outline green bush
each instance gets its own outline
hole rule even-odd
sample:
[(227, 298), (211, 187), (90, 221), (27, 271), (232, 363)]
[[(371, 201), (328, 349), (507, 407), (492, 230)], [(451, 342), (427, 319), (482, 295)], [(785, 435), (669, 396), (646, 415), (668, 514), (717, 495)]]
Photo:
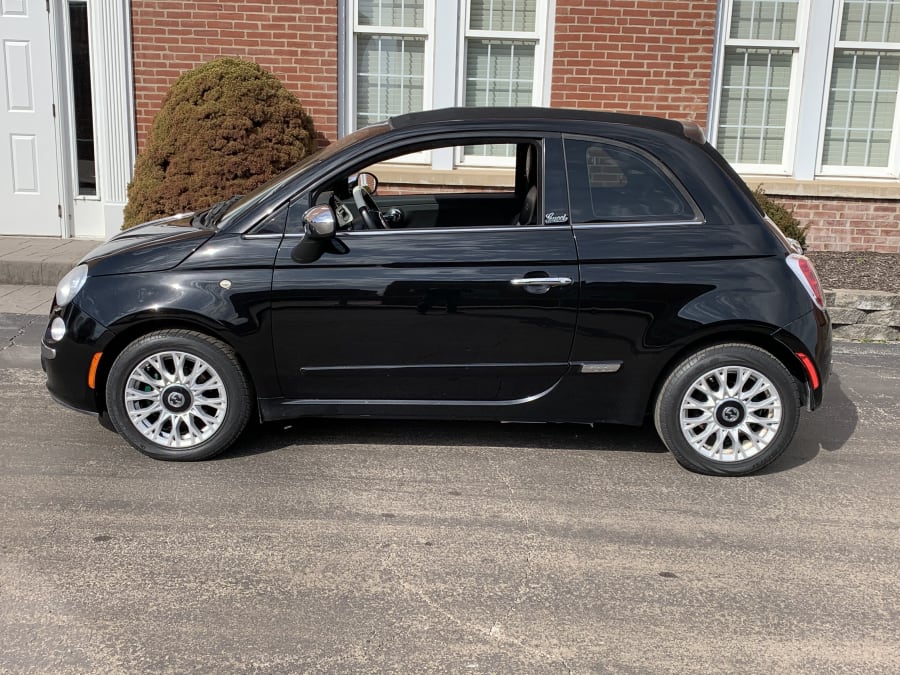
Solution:
[(806, 249), (806, 234), (808, 227), (801, 226), (800, 221), (794, 217), (793, 212), (766, 195), (762, 186), (760, 186), (754, 192), (755, 197), (760, 206), (771, 219), (787, 237), (794, 239), (800, 243), (804, 250)]
[(161, 109), (155, 118), (144, 149), (137, 158), (133, 180), (129, 185), (123, 229), (163, 216), (185, 211), (197, 211), (234, 195), (247, 192), (316, 150), (316, 135), (312, 119), (304, 111), (299, 100), (274, 76), (255, 63), (234, 58), (221, 58), (202, 65), (181, 75), (168, 92)]

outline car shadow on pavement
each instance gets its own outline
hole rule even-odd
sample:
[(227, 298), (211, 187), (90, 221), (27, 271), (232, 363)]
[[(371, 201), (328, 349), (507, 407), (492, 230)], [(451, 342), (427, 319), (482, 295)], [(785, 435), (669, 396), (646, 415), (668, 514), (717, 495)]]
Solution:
[[(231, 449), (212, 459), (226, 461), (294, 447), (358, 445), (378, 446), (447, 447), (501, 447), (552, 450), (662, 453), (667, 451), (649, 421), (639, 428), (609, 424), (586, 425), (557, 423), (535, 424), (458, 421), (415, 421), (306, 418), (290, 422), (251, 424)], [(857, 406), (844, 391), (838, 375), (833, 373), (826, 388), (824, 405), (813, 413), (803, 412), (797, 434), (783, 456), (760, 473), (769, 474), (790, 470), (813, 460), (823, 449), (829, 452), (840, 450), (854, 433), (858, 422)]]
[(793, 441), (781, 458), (762, 471), (761, 474), (777, 473), (798, 467), (814, 459), (821, 450), (832, 452), (840, 450), (852, 436), (856, 429), (859, 419), (857, 407), (844, 391), (839, 376), (832, 372), (824, 393), (824, 400), (822, 406), (812, 413), (803, 411), (797, 433)]
[(529, 449), (658, 453), (666, 451), (651, 424), (635, 427), (607, 424), (590, 425), (555, 423), (537, 424), (457, 421), (350, 420), (308, 418), (286, 423), (253, 424), (229, 450), (214, 459), (226, 460), (260, 454), (291, 447), (358, 445), (385, 446), (474, 447), (504, 447)]

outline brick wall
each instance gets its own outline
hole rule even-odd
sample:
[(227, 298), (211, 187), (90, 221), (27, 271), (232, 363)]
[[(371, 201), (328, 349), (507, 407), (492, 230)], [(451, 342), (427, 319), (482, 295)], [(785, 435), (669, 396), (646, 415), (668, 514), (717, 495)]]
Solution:
[[(551, 106), (627, 112), (695, 121), (706, 127), (716, 16), (716, 0), (557, 0), (552, 58)], [(167, 89), (182, 72), (221, 55), (252, 59), (276, 75), (298, 97), (314, 119), (322, 141), (336, 140), (338, 87), (337, 0), (256, 0), (228, 5), (216, 2), (177, 0), (132, 0), (135, 89), (138, 142), (141, 148)], [(771, 194), (793, 208), (800, 221), (811, 226), (807, 242), (813, 250), (866, 250), (900, 253), (900, 201), (785, 197)]]
[[(696, 121), (705, 126), (716, 14), (716, 0), (655, 0), (557, 0), (551, 105), (649, 114)], [(166, 91), (183, 71), (222, 55), (252, 59), (278, 76), (299, 98), (313, 116), (320, 134), (328, 141), (337, 137), (337, 2), (333, 0), (258, 0), (230, 5), (214, 2), (179, 0), (132, 0), (132, 17), (138, 142), (141, 146)]]
[(553, 55), (552, 106), (595, 109), (653, 115), (697, 122), (705, 127), (712, 63), (717, 4), (715, 0), (557, 0), (556, 21)]
[(245, 3), (224, 4), (217, 2), (166, 0), (132, 0), (132, 17), (136, 110), (138, 145), (142, 147), (165, 93), (181, 73), (195, 66), (221, 56), (231, 56), (255, 61), (274, 74), (297, 95), (307, 111), (312, 115), (321, 139), (325, 141), (335, 140), (337, 127), (337, 3), (333, 0), (251, 0)]
[(816, 197), (812, 198), (779, 196), (773, 193), (769, 195), (794, 211), (794, 215), (804, 226), (809, 225), (807, 244), (811, 250), (830, 251), (871, 251), (883, 253), (900, 253), (900, 201), (826, 198)]

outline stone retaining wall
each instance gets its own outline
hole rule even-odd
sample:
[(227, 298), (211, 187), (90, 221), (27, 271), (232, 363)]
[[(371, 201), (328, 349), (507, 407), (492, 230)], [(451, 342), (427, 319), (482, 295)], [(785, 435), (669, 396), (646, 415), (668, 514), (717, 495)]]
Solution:
[(858, 341), (900, 341), (900, 294), (878, 291), (868, 291), (838, 289), (825, 292), (826, 304), (833, 324), (833, 334), (836, 339)]

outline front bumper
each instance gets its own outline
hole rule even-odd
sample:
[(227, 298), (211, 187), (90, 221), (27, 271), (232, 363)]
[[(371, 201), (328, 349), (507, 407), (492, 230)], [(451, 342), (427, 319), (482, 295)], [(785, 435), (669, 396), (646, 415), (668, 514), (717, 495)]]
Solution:
[[(41, 346), (41, 365), (47, 376), (47, 387), (52, 397), (64, 406), (86, 413), (99, 413), (102, 394), (88, 386), (88, 376), (95, 353), (102, 352), (113, 338), (113, 333), (79, 308), (75, 301), (63, 308), (53, 305)], [(66, 323), (66, 333), (60, 341), (54, 341), (50, 335), (50, 324), (57, 317), (61, 317)]]

